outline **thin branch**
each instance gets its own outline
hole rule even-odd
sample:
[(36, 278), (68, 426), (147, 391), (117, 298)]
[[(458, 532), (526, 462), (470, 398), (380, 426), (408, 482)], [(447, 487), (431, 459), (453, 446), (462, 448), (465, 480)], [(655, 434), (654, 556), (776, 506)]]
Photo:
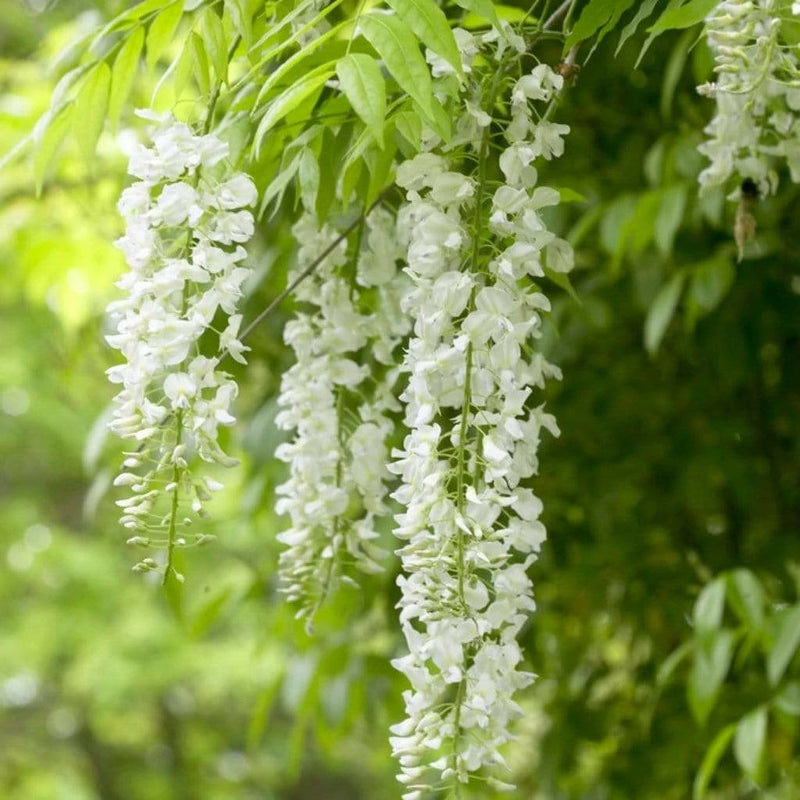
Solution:
[(240, 341), (245, 341), (252, 331), (267, 318), (272, 311), (308, 277), (312, 274), (321, 263), (334, 251), (336, 247), (352, 233), (383, 200), (392, 186), (385, 189), (370, 206), (358, 217), (307, 267), (274, 299), (268, 305), (246, 328), (240, 336)]
[(548, 18), (544, 23), (542, 27), (543, 30), (550, 30), (568, 11), (573, 4), (575, 0), (565, 0), (561, 4)]

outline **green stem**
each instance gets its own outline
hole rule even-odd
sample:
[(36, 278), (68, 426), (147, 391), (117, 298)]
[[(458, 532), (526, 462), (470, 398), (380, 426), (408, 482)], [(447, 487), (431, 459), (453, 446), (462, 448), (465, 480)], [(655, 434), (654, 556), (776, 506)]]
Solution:
[[(182, 475), (182, 469), (176, 462), (173, 466), (172, 481), (175, 485), (172, 491), (170, 514), (168, 527), (167, 560), (161, 584), (166, 584), (171, 571), (174, 571), (173, 562), (176, 537), (177, 519), (179, 501), (180, 483)], [(183, 410), (177, 410), (176, 415), (176, 436), (175, 445), (176, 449), (181, 444), (183, 429)]]

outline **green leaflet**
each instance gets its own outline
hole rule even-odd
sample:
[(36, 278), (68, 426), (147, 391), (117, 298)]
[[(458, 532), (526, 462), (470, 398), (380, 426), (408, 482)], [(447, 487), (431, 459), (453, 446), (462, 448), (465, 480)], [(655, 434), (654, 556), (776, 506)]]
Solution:
[(648, 30), (649, 35), (642, 47), (636, 63), (637, 67), (646, 52), (656, 37), (666, 31), (689, 28), (701, 22), (714, 7), (718, 4), (718, 0), (690, 0), (684, 4), (683, 0), (671, 0), (667, 7), (657, 20)]
[(598, 42), (611, 30), (615, 27), (623, 13), (633, 4), (633, 0), (590, 0), (590, 2), (586, 5), (564, 44), (565, 53), (576, 44), (589, 38), (599, 31)]
[(260, 89), (253, 107), (254, 112), (258, 109), (273, 88), (278, 86), (283, 77), (304, 60), (318, 55), (319, 48), (329, 40), (337, 37), (344, 28), (352, 24), (351, 20), (346, 20), (335, 26), (290, 57), (274, 70), (264, 82)]
[(201, 30), (206, 52), (220, 82), (227, 83), (228, 57), (226, 36), (220, 18), (210, 7), (203, 15)]
[(359, 24), (359, 30), (383, 59), (389, 71), (403, 90), (409, 94), (429, 117), (433, 117), (434, 113), (432, 101), (432, 83), (428, 67), (419, 49), (417, 40), (409, 27), (397, 17), (383, 14), (372, 13), (361, 17)]
[(646, 317), (644, 331), (644, 339), (645, 347), (650, 354), (654, 354), (657, 350), (676, 309), (679, 298), (685, 282), (685, 273), (678, 273), (666, 284), (659, 291), (649, 309)]
[(696, 630), (700, 632), (718, 629), (722, 620), (724, 608), (726, 583), (723, 578), (716, 578), (705, 586), (696, 600), (693, 611), (693, 623)]
[(43, 184), (53, 160), (60, 146), (63, 142), (71, 121), (73, 107), (72, 103), (65, 103), (56, 113), (46, 112), (52, 117), (48, 120), (43, 116), (45, 121), (40, 134), (37, 130), (37, 144), (34, 159), (34, 177), (37, 196), (41, 194)]
[(175, 99), (177, 103), (193, 77), (202, 95), (208, 95), (211, 85), (209, 64), (202, 38), (192, 31), (185, 41), (183, 50), (175, 70), (174, 84), (175, 88)]
[(708, 749), (695, 779), (693, 787), (693, 800), (702, 800), (705, 796), (706, 791), (718, 764), (736, 730), (736, 726), (732, 724), (722, 729), (717, 735)]
[(148, 70), (153, 70), (159, 59), (172, 40), (183, 13), (182, 3), (175, 2), (165, 8), (153, 21), (148, 30), (146, 42), (147, 55), (146, 60)]
[(114, 127), (118, 123), (123, 108), (130, 94), (136, 75), (144, 41), (144, 29), (140, 25), (130, 35), (121, 47), (113, 64), (111, 88), (109, 97), (108, 116), (110, 122)]
[(109, 92), (111, 81), (111, 70), (105, 62), (99, 62), (88, 75), (76, 98), (74, 111), (73, 130), (84, 158), (91, 164), (97, 143), (104, 126), (109, 100)]
[(373, 58), (365, 54), (351, 53), (341, 58), (335, 67), (342, 89), (353, 109), (364, 122), (382, 149), (384, 145), (383, 129), (386, 113), (386, 96), (384, 79), (379, 67)]
[(331, 63), (327, 63), (313, 71), (305, 78), (292, 85), (274, 100), (267, 109), (259, 124), (255, 134), (253, 147), (255, 158), (258, 159), (263, 139), (271, 128), (300, 105), (305, 100), (322, 87), (326, 81), (330, 79), (335, 71)]
[(650, 34), (657, 35), (668, 30), (683, 29), (690, 27), (703, 21), (710, 11), (719, 4), (717, 0), (690, 0), (679, 5), (680, 0), (673, 0), (659, 18), (648, 30)]
[(224, 7), (226, 15), (230, 18), (233, 29), (241, 35), (242, 41), (247, 50), (252, 45), (253, 33), (252, 16), (248, 7), (247, 0), (224, 0)]
[(489, 21), (496, 29), (500, 30), (501, 26), (500, 20), (492, 0), (455, 0), (456, 5), (481, 17)]
[(624, 44), (636, 31), (643, 20), (650, 16), (657, 4), (659, 0), (644, 0), (638, 9), (634, 17), (626, 24), (621, 33), (620, 38), (615, 53), (616, 56)]
[(776, 615), (776, 636), (767, 656), (767, 672), (770, 684), (774, 686), (779, 682), (800, 644), (800, 605), (795, 605)]
[(144, 1), (127, 10), (118, 15), (99, 31), (90, 44), (89, 48), (91, 53), (96, 54), (98, 46), (105, 36), (114, 31), (131, 27), (144, 17), (158, 12), (165, 8), (172, 0), (142, 0)]
[(760, 707), (741, 718), (737, 725), (733, 745), (733, 751), (737, 762), (744, 772), (755, 780), (759, 772), (764, 750), (767, 726), (767, 708)]
[(447, 60), (454, 68), (459, 75), (463, 76), (460, 54), (454, 37), (446, 16), (433, 0), (387, 0), (388, 4), (394, 9), (399, 17), (408, 25), (419, 40), (431, 50)]
[(689, 704), (692, 714), (699, 724), (704, 725), (716, 701), (731, 664), (736, 635), (727, 629), (699, 631), (695, 639), (695, 650), (687, 690)]

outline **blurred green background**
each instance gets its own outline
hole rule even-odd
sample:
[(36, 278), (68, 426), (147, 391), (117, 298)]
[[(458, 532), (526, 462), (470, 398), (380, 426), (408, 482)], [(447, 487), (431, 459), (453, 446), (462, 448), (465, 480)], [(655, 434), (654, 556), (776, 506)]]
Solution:
[[(709, 56), (695, 32), (658, 40), (635, 70), (636, 45), (614, 58), (611, 42), (601, 44), (558, 112), (573, 127), (566, 154), (546, 178), (585, 197), (558, 213), (579, 255), (573, 281), (579, 301), (551, 286), (555, 312), (545, 345), (566, 375), (547, 398), (564, 434), (543, 446), (538, 486), (551, 539), (532, 571), (539, 609), (523, 636), (530, 666), (541, 678), (521, 699), (526, 713), (508, 757), (519, 798), (534, 800), (688, 799), (710, 744), (719, 742), (719, 763), (708, 774), (713, 798), (800, 797), (797, 737), (800, 702), (798, 588), (800, 584), (800, 234), (798, 190), (784, 174), (778, 196), (757, 205), (758, 235), (738, 265), (731, 235), (734, 207), (720, 192), (697, 198), (696, 177), (704, 162), (695, 150), (712, 109), (692, 88), (708, 78)], [(399, 797), (386, 729), (401, 718), (403, 681), (387, 663), (402, 649), (394, 611), (396, 563), (360, 591), (344, 590), (327, 606), (311, 639), (276, 592), (277, 531), (271, 497), (283, 471), (271, 458), (279, 438), (272, 423), (280, 372), (290, 363), (279, 333), (290, 310), (273, 315), (254, 340), (230, 447), (243, 459), (211, 508), (218, 542), (191, 554), (184, 612), (176, 617), (157, 587), (133, 573), (109, 488), (120, 449), (104, 432), (112, 390), (103, 377), (114, 356), (104, 344), (102, 312), (125, 265), (111, 243), (122, 230), (114, 205), (125, 180), (120, 145), (134, 133), (105, 134), (90, 168), (67, 136), (61, 159), (36, 198), (31, 157), (23, 156), (0, 170), (0, 797), (4, 800), (366, 799)], [(0, 22), (0, 158), (27, 134), (46, 107), (60, 70), (56, 55), (82, 31), (95, 27), (124, 3), (66, 0), (53, 4), (3, 0)], [(282, 288), (289, 232), (270, 229), (253, 259), (257, 275), (244, 313), (247, 321)], [(147, 105), (147, 85), (137, 88), (136, 105)], [(672, 305), (670, 281), (682, 291)]]

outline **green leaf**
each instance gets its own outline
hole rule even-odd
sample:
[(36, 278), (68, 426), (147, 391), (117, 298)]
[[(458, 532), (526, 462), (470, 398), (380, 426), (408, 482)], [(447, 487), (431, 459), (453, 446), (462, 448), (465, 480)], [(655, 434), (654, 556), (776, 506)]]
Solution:
[(665, 189), (661, 194), (659, 209), (655, 219), (654, 232), (654, 240), (661, 253), (666, 256), (671, 252), (676, 234), (682, 221), (687, 199), (687, 186), (680, 184)]
[(142, 0), (144, 1), (121, 13), (100, 30), (89, 46), (90, 52), (97, 54), (98, 47), (102, 40), (110, 33), (117, 30), (122, 30), (131, 27), (144, 17), (159, 12), (165, 7), (167, 0)]
[(692, 26), (702, 21), (712, 8), (718, 5), (718, 0), (691, 0), (683, 5), (683, 0), (671, 0), (665, 10), (653, 25), (648, 29), (649, 35), (643, 45), (636, 62), (636, 68), (656, 37), (668, 30), (683, 29)]
[(693, 622), (695, 629), (699, 632), (718, 629), (721, 623), (723, 615), (726, 585), (724, 579), (716, 578), (705, 586), (696, 600), (693, 611)]
[(453, 34), (445, 14), (433, 0), (387, 0), (388, 4), (393, 8), (401, 19), (408, 25), (419, 40), (431, 50), (449, 62), (460, 76), (463, 76), (461, 57)]
[(60, 147), (64, 141), (72, 119), (73, 103), (66, 103), (54, 114), (48, 110), (37, 125), (36, 134), (36, 146), (34, 158), (34, 178), (37, 197), (41, 194), (42, 187), (55, 157)]
[(274, 100), (268, 107), (258, 126), (254, 139), (254, 150), (256, 158), (259, 157), (261, 142), (269, 130), (315, 92), (319, 91), (324, 84), (331, 78), (336, 70), (330, 64), (326, 64), (313, 71), (304, 79), (292, 85)]
[(386, 98), (384, 78), (379, 67), (373, 58), (365, 54), (350, 53), (341, 58), (335, 67), (343, 91), (354, 110), (367, 126), (378, 143), (383, 149), (383, 130), (386, 114)]
[(680, 664), (684, 660), (691, 654), (695, 643), (691, 640), (688, 640), (677, 647), (659, 666), (656, 676), (656, 683), (659, 688), (664, 686)]
[(620, 37), (615, 53), (616, 56), (624, 44), (636, 32), (643, 21), (652, 14), (659, 0), (644, 0), (639, 7), (635, 15), (626, 25), (621, 32)]
[(155, 17), (148, 30), (146, 41), (146, 61), (148, 70), (152, 71), (168, 45), (172, 42), (174, 35), (183, 13), (183, 7), (182, 2), (174, 2)]
[(765, 597), (763, 588), (757, 577), (749, 569), (741, 568), (729, 573), (726, 577), (728, 586), (727, 595), (729, 602), (739, 617), (752, 628), (757, 629), (762, 625), (764, 618)]
[(590, 0), (583, 10), (564, 44), (564, 53), (568, 52), (574, 45), (589, 38), (600, 30), (598, 41), (602, 39), (617, 23), (624, 12), (633, 4), (633, 0)]
[(409, 94), (429, 117), (433, 117), (432, 92), (432, 84), (428, 67), (421, 53), (415, 36), (405, 23), (395, 16), (371, 13), (359, 19), (359, 30), (380, 55), (389, 71), (403, 90)]
[(314, 57), (319, 57), (319, 49), (326, 41), (339, 37), (341, 32), (350, 25), (350, 21), (346, 21), (335, 26), (314, 40), (311, 45), (298, 51), (273, 70), (263, 83), (257, 96), (254, 106), (254, 110), (259, 108), (272, 89), (279, 85), (285, 76), (307, 59)]
[(455, 0), (456, 5), (479, 16), (488, 21), (497, 29), (501, 31), (501, 22), (496, 11), (495, 4), (492, 0)]
[(231, 21), (233, 30), (237, 32), (241, 37), (244, 45), (247, 50), (251, 47), (253, 39), (253, 34), (252, 15), (248, 6), (247, 0), (224, 0), (224, 9)]
[(395, 115), (395, 126), (396, 130), (402, 137), (413, 149), (414, 153), (419, 152), (422, 133), (422, 121), (420, 117), (419, 112), (412, 107), (401, 111)]
[(800, 683), (796, 682), (792, 682), (787, 684), (784, 688), (773, 700), (773, 704), (776, 708), (785, 713), (794, 716), (800, 716)]
[(736, 732), (733, 744), (733, 751), (737, 762), (744, 772), (755, 781), (759, 773), (765, 745), (767, 725), (767, 708), (760, 707), (741, 718), (736, 727)]
[(554, 187), (559, 194), (560, 198), (560, 203), (584, 203), (588, 202), (587, 198), (572, 188), (566, 187), (560, 187)]
[(111, 88), (109, 97), (108, 112), (108, 117), (112, 126), (116, 126), (120, 118), (124, 106), (130, 94), (136, 75), (145, 37), (143, 28), (139, 26), (129, 35), (121, 47), (113, 63)]
[(687, 689), (689, 705), (693, 715), (700, 725), (705, 723), (715, 703), (730, 666), (735, 636), (731, 630), (709, 630), (695, 636), (695, 651)]
[(301, 150), (298, 172), (298, 179), (301, 198), (306, 209), (314, 209), (319, 188), (320, 172), (318, 162), (311, 148), (306, 147)]
[(203, 14), (201, 25), (202, 37), (206, 51), (217, 75), (219, 81), (227, 84), (228, 57), (226, 37), (220, 17), (209, 7)]
[(709, 784), (719, 762), (736, 731), (736, 725), (730, 724), (721, 730), (713, 740), (706, 753), (693, 785), (693, 800), (703, 800)]
[(678, 273), (660, 289), (649, 309), (645, 322), (644, 331), (644, 341), (646, 349), (650, 354), (654, 354), (658, 349), (668, 326), (675, 312), (685, 281), (685, 273)]
[(686, 31), (672, 49), (671, 53), (667, 61), (663, 76), (660, 108), (662, 116), (666, 121), (670, 118), (673, 98), (680, 78), (683, 73), (691, 45), (695, 37), (692, 31)]
[(693, 271), (689, 293), (689, 300), (696, 309), (696, 313), (701, 314), (707, 313), (717, 307), (730, 288), (735, 277), (735, 271), (730, 259), (724, 252), (719, 255), (700, 263)]
[(111, 71), (107, 64), (101, 60), (88, 75), (76, 98), (73, 119), (73, 131), (81, 151), (87, 162), (91, 165), (99, 137), (104, 127), (109, 100), (109, 92), (111, 81)]
[(773, 622), (776, 632), (775, 638), (767, 656), (767, 673), (770, 684), (774, 686), (779, 682), (800, 644), (800, 605), (795, 605), (782, 611), (774, 617)]
[(681, 0), (673, 0), (654, 24), (647, 30), (650, 34), (657, 35), (668, 30), (684, 29), (695, 25), (703, 21), (708, 14), (719, 4), (719, 0), (690, 0), (686, 3)]

